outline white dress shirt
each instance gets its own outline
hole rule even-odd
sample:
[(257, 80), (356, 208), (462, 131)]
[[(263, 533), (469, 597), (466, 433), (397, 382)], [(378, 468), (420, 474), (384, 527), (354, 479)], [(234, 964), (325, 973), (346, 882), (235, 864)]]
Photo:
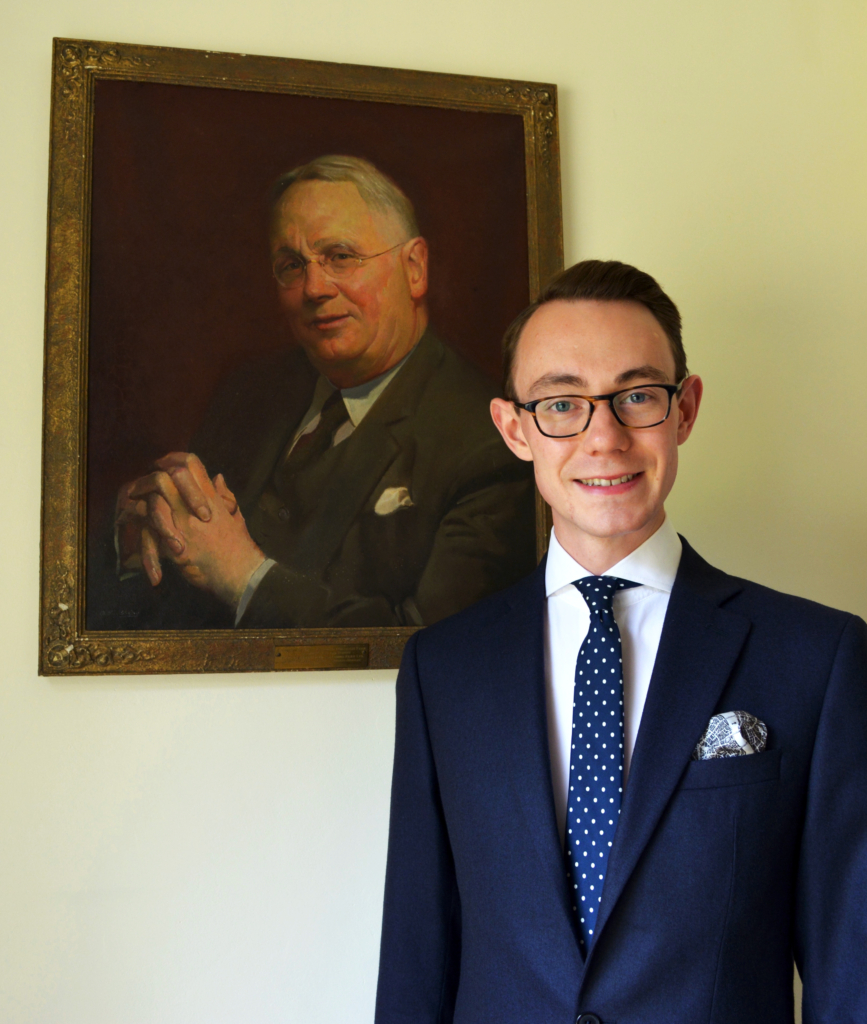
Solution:
[[(621, 634), (623, 662), (624, 703), (624, 784), (627, 776), (660, 639), (664, 619), (682, 551), (680, 539), (667, 517), (660, 528), (638, 548), (604, 573), (642, 585), (618, 592), (614, 597), (613, 612)], [(569, 777), (575, 674), (578, 653), (590, 627), (589, 611), (582, 595), (571, 583), (590, 574), (565, 551), (552, 530), (546, 566), (545, 663), (548, 734), (555, 808), (561, 840), (564, 834), (565, 811)]]

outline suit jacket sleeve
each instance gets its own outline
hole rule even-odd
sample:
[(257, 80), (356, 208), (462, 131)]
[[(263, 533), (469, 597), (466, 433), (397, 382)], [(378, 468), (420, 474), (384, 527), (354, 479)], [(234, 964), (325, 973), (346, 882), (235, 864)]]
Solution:
[(867, 1021), (867, 830), (867, 625), (854, 616), (843, 632), (829, 678), (814, 748), (805, 811), (805, 822), (799, 867), (795, 930), (796, 959), (804, 985), (803, 1024), (827, 1024), (838, 1021)]
[(448, 1024), (453, 1018), (460, 958), (460, 908), (453, 861), (445, 826), (417, 668), (417, 636), (413, 636), (406, 646), (397, 683), (396, 739), (382, 935), (375, 1024)]

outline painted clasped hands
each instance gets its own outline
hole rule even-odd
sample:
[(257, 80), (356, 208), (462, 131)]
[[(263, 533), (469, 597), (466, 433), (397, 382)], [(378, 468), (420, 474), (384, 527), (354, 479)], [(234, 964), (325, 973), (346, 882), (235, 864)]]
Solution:
[(141, 566), (153, 587), (162, 580), (161, 559), (167, 559), (175, 563), (190, 583), (213, 594), (233, 607), (237, 605), (251, 576), (266, 558), (250, 536), (237, 501), (220, 473), (212, 481), (200, 459), (192, 453), (173, 452), (157, 461), (154, 472), (125, 485), (120, 489), (117, 505), (118, 540), (121, 563), (126, 567)]

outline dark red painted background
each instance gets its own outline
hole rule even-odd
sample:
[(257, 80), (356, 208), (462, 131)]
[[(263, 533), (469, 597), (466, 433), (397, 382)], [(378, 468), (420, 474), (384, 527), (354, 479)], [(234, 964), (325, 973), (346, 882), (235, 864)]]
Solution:
[(472, 113), (404, 105), (129, 82), (97, 81), (95, 100), (90, 324), (88, 486), (91, 525), (101, 528), (108, 505), (119, 484), (146, 471), (151, 461), (168, 451), (186, 448), (220, 376), (241, 360), (292, 342), (280, 321), (266, 245), (267, 190), (280, 173), (327, 152), (364, 156), (394, 178), (415, 203), (421, 230), (431, 245), (431, 321), (446, 340), (495, 379), (499, 374), (499, 342), (505, 327), (529, 300), (523, 126), (518, 115)]

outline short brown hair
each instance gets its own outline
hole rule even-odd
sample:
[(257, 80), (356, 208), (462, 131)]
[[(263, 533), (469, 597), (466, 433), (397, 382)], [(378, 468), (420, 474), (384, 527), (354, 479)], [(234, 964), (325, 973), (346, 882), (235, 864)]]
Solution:
[(573, 265), (555, 276), (536, 299), (509, 326), (503, 340), (503, 393), (509, 399), (515, 398), (512, 374), (517, 345), (528, 321), (541, 306), (559, 300), (633, 301), (644, 305), (660, 324), (670, 344), (675, 364), (675, 380), (678, 384), (689, 375), (682, 339), (680, 314), (675, 304), (662, 289), (654, 278), (632, 266), (616, 261), (586, 260)]

